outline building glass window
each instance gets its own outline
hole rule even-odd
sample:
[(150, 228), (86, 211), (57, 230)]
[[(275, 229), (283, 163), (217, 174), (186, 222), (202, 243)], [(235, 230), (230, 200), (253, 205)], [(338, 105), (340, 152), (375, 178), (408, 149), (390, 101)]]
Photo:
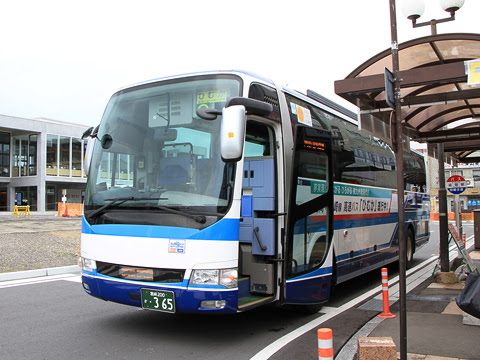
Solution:
[(115, 169), (116, 173), (115, 174), (116, 184), (120, 184), (129, 186), (133, 186), (134, 174), (134, 156), (126, 154), (117, 154), (117, 163)]
[(53, 135), (47, 134), (47, 162), (46, 167), (47, 165), (46, 174), (48, 176), (57, 176), (58, 174), (58, 135)]
[(480, 170), (473, 170), (473, 174), (474, 186), (476, 187), (480, 187)]
[(10, 133), (0, 132), (0, 177), (9, 177), (10, 175)]
[(37, 175), (37, 148), (36, 150), (37, 142), (37, 134), (28, 135), (16, 136), (12, 138), (13, 148), (13, 159), (12, 176), (15, 177), (22, 176), (20, 177), (28, 176), (32, 176)]
[(29, 138), (29, 143), (28, 150), (29, 148), (28, 157), (28, 168), (29, 176), (33, 176), (37, 175), (37, 135), (30, 135)]
[(99, 179), (97, 180), (97, 184), (102, 184), (102, 186), (105, 186), (105, 189), (109, 188), (111, 184), (112, 173), (113, 167), (114, 154), (105, 152), (102, 155), (102, 157), (98, 174)]
[(48, 185), (47, 183), (46, 188), (46, 204), (45, 206), (46, 210), (57, 210), (56, 185)]
[(81, 163), (82, 159), (82, 143), (81, 139), (76, 138), (72, 138), (72, 176), (75, 177), (81, 177), (82, 175)]
[(30, 206), (30, 211), (37, 211), (37, 187), (16, 187), (15, 190), (15, 205), (23, 206), (28, 205)]
[(13, 140), (13, 162), (12, 173), (12, 177), (16, 177), (20, 176), (20, 138), (18, 137), (14, 137)]
[(70, 137), (65, 137), (61, 136), (60, 139), (60, 168), (59, 175), (67, 177), (70, 176)]
[(21, 148), (20, 149), (20, 170), (21, 176), (28, 176), (28, 136), (21, 136), (20, 139)]

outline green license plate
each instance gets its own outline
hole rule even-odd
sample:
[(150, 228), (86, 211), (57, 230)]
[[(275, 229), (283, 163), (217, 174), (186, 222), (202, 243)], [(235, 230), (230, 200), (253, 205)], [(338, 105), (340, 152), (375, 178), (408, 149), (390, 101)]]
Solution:
[(176, 313), (175, 300), (175, 296), (173, 292), (169, 291), (158, 290), (148, 289), (141, 289), (141, 294), (142, 308), (147, 309), (170, 313)]

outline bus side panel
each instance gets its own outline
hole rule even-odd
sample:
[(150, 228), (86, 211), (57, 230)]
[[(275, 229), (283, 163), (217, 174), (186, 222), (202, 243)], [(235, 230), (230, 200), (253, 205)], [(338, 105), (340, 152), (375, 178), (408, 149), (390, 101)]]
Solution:
[(395, 234), (398, 226), (397, 198), (395, 190), (350, 184), (336, 183), (335, 188), (335, 201), (334, 205), (335, 215), (335, 249), (338, 283), (348, 280), (392, 261), (398, 256), (398, 240)]
[(328, 301), (330, 295), (332, 272), (332, 267), (326, 267), (309, 274), (308, 276), (295, 278), (287, 280), (286, 288), (287, 287), (285, 303), (290, 304), (315, 304)]
[(309, 273), (297, 276), (286, 281), (286, 291), (285, 304), (317, 304), (325, 302), (329, 300), (332, 281), (332, 248), (330, 245), (330, 248), (323, 264), (321, 267)]
[(411, 224), (413, 226), (415, 239), (415, 249), (417, 249), (424, 245), (429, 240), (430, 234), (429, 226), (430, 216), (430, 199), (429, 195), (424, 193), (406, 192), (405, 195), (405, 219), (407, 224)]

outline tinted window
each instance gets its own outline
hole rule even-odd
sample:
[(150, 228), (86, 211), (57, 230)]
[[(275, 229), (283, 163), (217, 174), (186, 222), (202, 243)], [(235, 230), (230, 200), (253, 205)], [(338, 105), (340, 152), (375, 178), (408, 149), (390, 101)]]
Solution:
[[(292, 123), (303, 122), (307, 121), (307, 125), (330, 130), (332, 135), (332, 140), (334, 175), (334, 181), (370, 186), (396, 188), (396, 164), (393, 152), (389, 145), (365, 133), (359, 131), (357, 125), (351, 123), (299, 99), (286, 95), (288, 102)], [(303, 116), (303, 120), (299, 117)]]

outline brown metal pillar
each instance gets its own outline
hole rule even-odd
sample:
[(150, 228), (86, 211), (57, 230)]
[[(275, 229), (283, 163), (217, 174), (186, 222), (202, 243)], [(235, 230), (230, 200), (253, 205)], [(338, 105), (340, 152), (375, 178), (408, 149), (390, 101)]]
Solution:
[(440, 248), (440, 252), (441, 272), (449, 272), (449, 263), (448, 240), (448, 225), (447, 194), (445, 178), (445, 167), (444, 144), (442, 143), (437, 145), (437, 154), (439, 165), (439, 190), (438, 194), (439, 200), (439, 216)]
[(405, 224), (404, 195), (404, 175), (403, 152), (403, 130), (400, 99), (401, 95), (400, 90), (399, 67), (396, 15), (396, 7), (395, 0), (390, 0), (391, 41), (392, 61), (393, 72), (395, 79), (395, 123), (395, 139), (392, 139), (394, 143), (394, 149), (396, 158), (397, 176), (398, 214), (399, 263), (400, 265), (399, 276), (400, 304), (400, 360), (407, 360), (407, 329), (406, 306), (406, 247)]

